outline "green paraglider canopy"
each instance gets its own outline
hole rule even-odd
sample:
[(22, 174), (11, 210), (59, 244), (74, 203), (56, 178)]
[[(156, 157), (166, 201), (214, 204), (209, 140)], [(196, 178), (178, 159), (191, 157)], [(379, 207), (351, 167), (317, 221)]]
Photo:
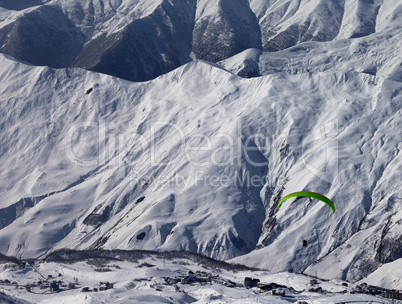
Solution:
[(277, 206), (278, 210), (282, 202), (290, 198), (295, 197), (310, 197), (315, 198), (329, 205), (334, 213), (335, 213), (335, 207), (332, 201), (323, 195), (318, 193), (306, 191), (302, 191), (298, 192), (295, 192), (288, 195), (281, 199)]

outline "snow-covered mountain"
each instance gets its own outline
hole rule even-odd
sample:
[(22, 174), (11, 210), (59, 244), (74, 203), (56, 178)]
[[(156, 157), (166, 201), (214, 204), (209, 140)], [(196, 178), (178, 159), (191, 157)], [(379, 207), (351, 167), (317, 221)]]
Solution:
[[(290, 270), (328, 278), (341, 278), (357, 281), (368, 275), (374, 285), (384, 271), (402, 264), (402, 157), (402, 75), (400, 5), (395, 1), (218, 1), (54, 1), (48, 3), (0, 1), (0, 38), (2, 52), (36, 65), (84, 67), (55, 69), (30, 65), (6, 55), (0, 54), (0, 253), (22, 257), (37, 257), (55, 249), (75, 248), (186, 250), (276, 271)], [(337, 210), (334, 215), (325, 204), (307, 199), (288, 201), (278, 211), (276, 206), (281, 196), (304, 189), (321, 193), (334, 200)], [(85, 69), (93, 70), (130, 79), (142, 80), (160, 76), (151, 81), (136, 83)], [(307, 249), (300, 246), (303, 239), (309, 240)], [(248, 79), (234, 75), (262, 76)], [(376, 13), (362, 15), (362, 10)], [(275, 52), (263, 51), (284, 48)]]
[(266, 51), (277, 51), (308, 41), (334, 41), (365, 36), (398, 26), (402, 15), (402, 5), (399, 1), (389, 0), (338, 0), (334, 1), (312, 0), (222, 0), (218, 1), (198, 0), (175, 1), (169, 0), (54, 0), (50, 1), (42, 0), (0, 0), (0, 51), (19, 59), (37, 65), (44, 65), (58, 68), (63, 67), (80, 67), (130, 80), (141, 81), (152, 79), (195, 59), (200, 59), (215, 62), (228, 58), (250, 48), (257, 48)]

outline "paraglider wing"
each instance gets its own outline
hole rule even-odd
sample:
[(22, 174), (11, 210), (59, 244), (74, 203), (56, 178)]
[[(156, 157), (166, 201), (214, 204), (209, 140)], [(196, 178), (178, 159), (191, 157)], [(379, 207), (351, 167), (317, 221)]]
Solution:
[(295, 192), (288, 195), (279, 201), (277, 208), (279, 209), (280, 206), (282, 202), (290, 198), (295, 197), (310, 197), (315, 198), (322, 201), (330, 206), (334, 214), (335, 212), (335, 207), (332, 201), (323, 195), (318, 193), (306, 191), (303, 191), (299, 192)]

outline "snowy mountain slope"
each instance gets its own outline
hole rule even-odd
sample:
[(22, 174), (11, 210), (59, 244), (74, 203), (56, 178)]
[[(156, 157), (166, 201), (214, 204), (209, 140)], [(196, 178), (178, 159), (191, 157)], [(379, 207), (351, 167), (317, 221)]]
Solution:
[(158, 6), (150, 15), (144, 18), (134, 20), (121, 28), (119, 24), (114, 32), (110, 33), (105, 32), (97, 36), (86, 44), (81, 52), (71, 65), (73, 67), (83, 67), (87, 69), (101, 72), (127, 79), (141, 81), (151, 79), (190, 61), (191, 43), (195, 7), (188, 1), (183, 1), (173, 5), (166, 1)]
[(85, 1), (81, 0), (19, 1), (15, 5), (13, 1), (2, 0), (0, 4), (0, 52), (37, 65), (45, 65), (53, 67), (79, 67), (108, 74), (129, 80), (142, 81), (157, 77), (195, 59), (200, 59), (216, 62), (229, 58), (247, 49), (254, 48), (270, 51), (282, 50), (309, 41), (334, 41), (378, 34), (389, 29), (401, 27), (402, 4), (392, 0), (359, 0), (335, 1), (311, 0), (307, 1), (293, 0), (280, 1), (228, 0), (215, 1), (203, 0), (170, 1), (166, 0), (97, 0)]
[(297, 46), (276, 52), (263, 52), (253, 49), (247, 50), (232, 57), (219, 62), (220, 65), (238, 75), (246, 77), (248, 72), (253, 76), (274, 74), (276, 73), (295, 74), (328, 71), (355, 71), (370, 74), (378, 77), (391, 79), (397, 81), (402, 82), (402, 57), (400, 52), (402, 37), (402, 28), (392, 28), (381, 32), (360, 38), (350, 39), (344, 39), (328, 42), (307, 42), (301, 43)]
[(401, 26), (400, 22), (397, 21), (401, 14), (402, 7), (400, 2), (390, 0), (380, 1), (373, 0), (356, 1), (352, 0), (340, 1), (323, 1), (319, 0), (301, 1), (297, 0), (277, 1), (267, 0), (263, 1), (251, 0), (249, 4), (259, 19), (262, 34), (263, 48), (266, 51), (274, 51), (284, 49), (305, 41), (330, 41), (334, 39), (353, 38), (364, 36), (384, 30), (388, 27)]
[[(284, 270), (303, 271), (324, 277), (340, 277), (358, 281), (382, 265), (401, 258), (400, 222), (401, 186), (401, 83), (356, 72), (321, 72), (295, 75), (277, 74), (250, 79), (240, 78), (214, 65), (200, 61), (185, 65), (170, 73), (146, 83), (132, 83), (108, 76), (79, 69), (54, 69), (24, 65), (2, 55), (0, 77), (2, 85), (0, 93), (2, 121), (0, 127), (1, 226), (0, 235), (0, 252), (23, 257), (34, 257), (58, 248), (101, 248), (179, 250), (200, 252), (219, 259), (231, 259), (275, 271)], [(335, 201), (337, 211), (334, 216), (325, 204), (305, 199), (287, 203), (277, 212), (276, 205), (281, 195), (307, 188), (324, 194)], [(309, 240), (308, 249), (300, 247), (303, 237)]]
[(31, 7), (38, 6), (45, 3), (49, 1), (50, 0), (24, 0), (20, 1), (8, 0), (0, 0), (0, 6), (5, 8), (8, 10), (13, 10), (17, 11), (26, 9)]
[(262, 48), (261, 38), (261, 34), (257, 18), (251, 10), (247, 0), (222, 0), (217, 2), (203, 0), (197, 2), (197, 7), (196, 20), (193, 32), (193, 45), (192, 49), (194, 58), (203, 59), (214, 62), (230, 57), (248, 48)]
[(78, 54), (84, 41), (84, 36), (70, 21), (63, 13), (60, 8), (52, 6), (41, 6), (36, 9), (24, 14), (14, 22), (3, 27), (0, 31), (0, 43), (1, 47), (0, 52), (10, 54), (36, 65), (49, 65), (55, 67), (66, 67)]
[(391, 288), (397, 290), (402, 286), (401, 280), (402, 276), (401, 271), (401, 266), (402, 260), (400, 259), (393, 262), (388, 263), (382, 266), (368, 276), (363, 280), (368, 284), (376, 284), (379, 286)]
[(344, 13), (344, 8), (341, 1), (323, 1), (319, 0), (305, 1), (298, 1), (291, 0), (287, 1), (274, 1), (266, 8), (266, 3), (271, 1), (251, 1), (251, 5), (259, 16), (263, 43), (263, 49), (267, 51), (274, 51), (287, 48), (304, 41), (330, 41), (337, 37)]
[(66, 15), (85, 35), (89, 39), (94, 38), (102, 33), (112, 34), (121, 30), (135, 20), (142, 19), (152, 14), (163, 2), (162, 0), (154, 0), (150, 1), (140, 0), (114, 0), (110, 1), (100, 0), (93, 1), (77, 0), (66, 0), (62, 1), (58, 0), (52, 0), (49, 4), (60, 6)]

